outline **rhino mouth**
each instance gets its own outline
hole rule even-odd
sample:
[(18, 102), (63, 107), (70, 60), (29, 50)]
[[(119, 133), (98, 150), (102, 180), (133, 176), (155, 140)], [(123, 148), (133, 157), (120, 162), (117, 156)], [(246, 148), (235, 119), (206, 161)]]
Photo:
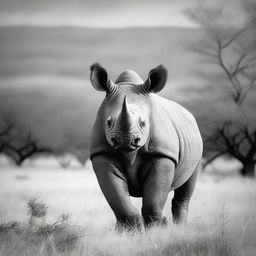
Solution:
[(117, 150), (120, 150), (124, 152), (130, 152), (135, 150), (138, 149), (138, 146), (133, 145), (125, 146), (120, 145), (118, 146), (113, 147)]
[(122, 136), (114, 134), (112, 134), (111, 137), (110, 141), (110, 145), (115, 149), (117, 150), (128, 151), (132, 151), (138, 149), (140, 146), (141, 148), (141, 138), (139, 135), (135, 136)]

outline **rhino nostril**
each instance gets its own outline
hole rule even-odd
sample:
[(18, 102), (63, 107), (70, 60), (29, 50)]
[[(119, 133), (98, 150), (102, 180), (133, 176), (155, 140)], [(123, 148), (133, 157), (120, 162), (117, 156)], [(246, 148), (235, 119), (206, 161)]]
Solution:
[(141, 138), (140, 137), (136, 137), (135, 139), (134, 137), (133, 144), (136, 146), (138, 146), (140, 142)]
[(117, 139), (114, 137), (113, 138), (112, 136), (111, 141), (113, 144), (113, 146), (117, 146), (119, 144)]

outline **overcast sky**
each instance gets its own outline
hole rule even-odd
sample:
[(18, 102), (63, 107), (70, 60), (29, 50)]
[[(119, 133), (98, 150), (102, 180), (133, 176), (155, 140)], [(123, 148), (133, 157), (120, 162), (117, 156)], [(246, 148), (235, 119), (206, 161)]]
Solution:
[(171, 26), (192, 27), (196, 25), (187, 19), (183, 12), (184, 9), (192, 6), (196, 0), (162, 0), (158, 1), (148, 0), (142, 0), (138, 1), (132, 0), (128, 1), (120, 0), (61, 0), (2, 0), (0, 3), (0, 25), (73, 25), (99, 27), (116, 27), (151, 26)]

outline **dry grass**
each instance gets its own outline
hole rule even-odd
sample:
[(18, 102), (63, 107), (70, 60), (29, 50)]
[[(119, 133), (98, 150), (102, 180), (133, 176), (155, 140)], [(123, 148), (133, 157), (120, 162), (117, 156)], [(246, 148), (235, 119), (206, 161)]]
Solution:
[(14, 228), (1, 233), (0, 240), (1, 241), (0, 250), (1, 255), (22, 255), (26, 256), (33, 255), (213, 255), (211, 256), (224, 255), (236, 256), (245, 255), (255, 255), (255, 229), (248, 228), (255, 223), (255, 218), (249, 218), (248, 222), (240, 221), (232, 221), (229, 225), (220, 223), (209, 225), (200, 222), (184, 226), (176, 226), (170, 225), (166, 228), (155, 228), (145, 234), (129, 234), (117, 235), (112, 229), (104, 232), (91, 233), (85, 230), (67, 227), (59, 231), (51, 233), (32, 232), (25, 228), (22, 232)]
[[(178, 226), (171, 225), (171, 219), (167, 228), (155, 228), (143, 234), (116, 234), (114, 230), (114, 217), (100, 192), (92, 171), (73, 170), (61, 171), (56, 169), (46, 170), (36, 170), (28, 168), (22, 170), (4, 170), (0, 172), (0, 215), (1, 219), (0, 232), (0, 255), (22, 256), (39, 255), (181, 255), (203, 255), (224, 256), (255, 255), (256, 247), (256, 190), (255, 181), (233, 177), (217, 178), (207, 175), (201, 175), (191, 204), (188, 225)], [(166, 216), (170, 218), (170, 197), (164, 210)], [(34, 197), (41, 199), (37, 201), (30, 201), (33, 211), (28, 211), (27, 202)], [(25, 179), (17, 179), (21, 172), (28, 178)], [(140, 208), (140, 200), (132, 200), (136, 206)], [(62, 213), (69, 214), (70, 218), (61, 219)], [(39, 203), (38, 208), (34, 207), (34, 202)], [(40, 212), (34, 212), (35, 208)]]

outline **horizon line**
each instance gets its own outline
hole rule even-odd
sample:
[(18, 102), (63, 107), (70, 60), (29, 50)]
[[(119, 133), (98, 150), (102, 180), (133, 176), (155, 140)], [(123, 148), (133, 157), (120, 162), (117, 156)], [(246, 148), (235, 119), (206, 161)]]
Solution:
[(94, 26), (86, 25), (66, 24), (46, 24), (48, 23), (36, 24), (27, 23), (19, 24), (6, 24), (0, 23), (0, 28), (17, 27), (34, 27), (57, 28), (77, 28), (96, 29), (104, 29), (108, 30), (123, 29), (143, 29), (162, 28), (170, 28), (189, 29), (199, 29), (204, 28), (201, 26), (188, 26), (168, 25), (151, 25), (147, 26), (143, 25), (119, 26)]

